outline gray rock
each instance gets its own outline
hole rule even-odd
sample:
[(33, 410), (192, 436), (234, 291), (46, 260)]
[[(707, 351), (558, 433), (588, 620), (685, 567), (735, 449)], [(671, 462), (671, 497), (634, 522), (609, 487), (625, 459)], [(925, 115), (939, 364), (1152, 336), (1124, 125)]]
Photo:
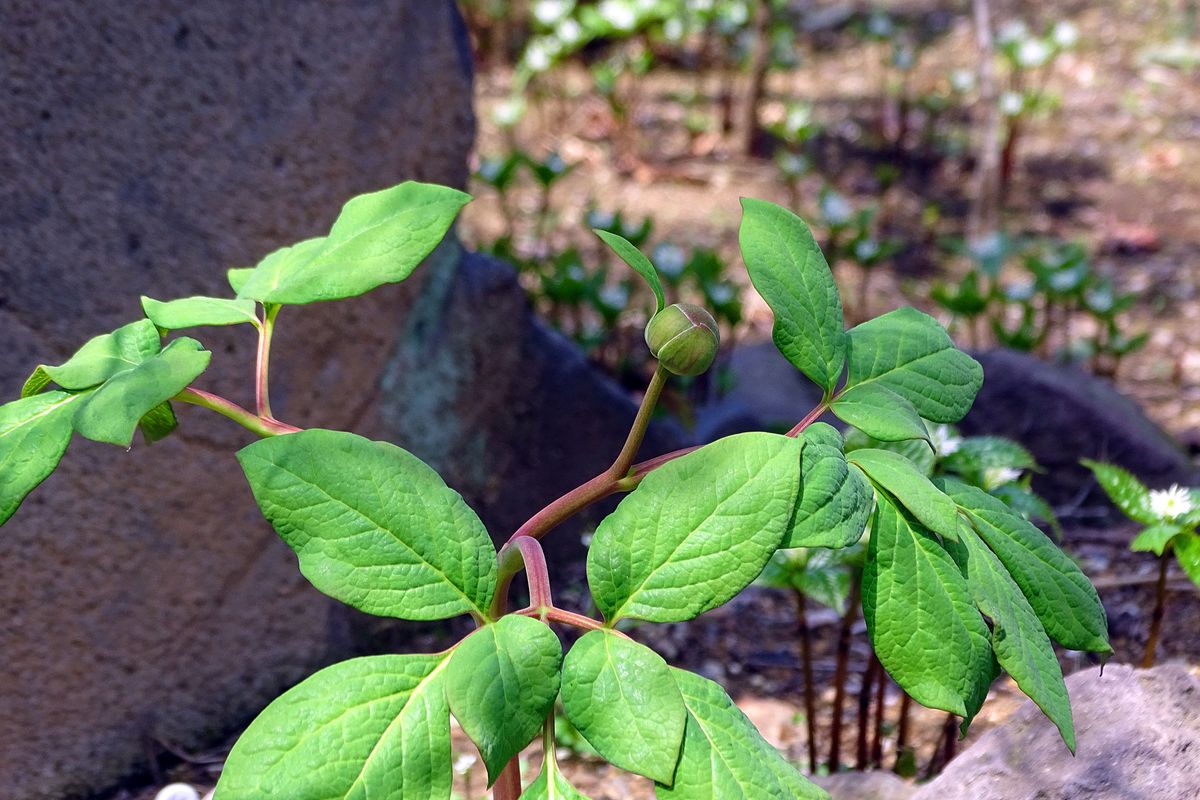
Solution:
[(849, 772), (815, 777), (811, 779), (829, 792), (831, 800), (910, 800), (917, 788), (911, 783), (890, 772), (869, 771), (867, 772)]
[[(788, 430), (822, 399), (820, 390), (781, 355), (771, 341), (739, 346), (732, 351), (727, 360), (718, 360), (717, 368), (728, 370), (731, 387), (718, 401), (699, 407), (694, 435), (697, 441), (711, 441), (721, 437), (751, 430)], [(826, 415), (826, 421), (834, 421), (831, 415)]]
[[(13, 398), (35, 363), (60, 361), (90, 336), (139, 317), (139, 293), (164, 298), (225, 291), (223, 268), (250, 264), (275, 247), (325, 231), (347, 197), (409, 178), (463, 185), (474, 126), (469, 46), (457, 10), (449, 0), (406, 0), (350, 4), (140, 3), (17, 2), (0, 11), (1, 95), (0, 165), (0, 397)], [(182, 431), (159, 445), (122, 450), (77, 440), (59, 472), (33, 495), (0, 534), (0, 653), (0, 772), (4, 797), (20, 800), (85, 796), (146, 763), (149, 739), (196, 749), (244, 721), (283, 687), (348, 649), (351, 617), (306, 584), (293, 556), (258, 516), (231, 452), (252, 437), (198, 409), (181, 409)], [(406, 288), (391, 287), (364, 299), (284, 311), (274, 374), (276, 411), (286, 420), (388, 435), (378, 414), (379, 378), (394, 350), (400, 320), (433, 268)], [(245, 331), (203, 330), (198, 335), (215, 353), (202, 385), (246, 404), (255, 345)], [(453, 248), (442, 252), (442, 271), (453, 271)]]
[(1137, 405), (1103, 380), (1074, 369), (1048, 363), (1029, 355), (1005, 350), (994, 350), (976, 355), (985, 370), (985, 381), (973, 408), (960, 427), (968, 434), (997, 434), (1015, 439), (1027, 447), (1047, 471), (1034, 477), (1034, 488), (1054, 505), (1108, 506), (1089, 471), (1078, 463), (1081, 458), (1111, 461), (1125, 467), (1154, 487), (1194, 480), (1197, 470), (1177, 443), (1147, 418)]
[(1200, 680), (1181, 665), (1166, 665), (1143, 671), (1126, 666), (1109, 666), (1101, 677), (1098, 667), (1074, 674), (1067, 679), (1078, 737), (1077, 756), (1072, 757), (1053, 727), (1030, 701), (1025, 703), (1012, 717), (988, 732), (954, 760), (940, 776), (919, 790), (912, 800), (1194, 800), (1200, 796)]

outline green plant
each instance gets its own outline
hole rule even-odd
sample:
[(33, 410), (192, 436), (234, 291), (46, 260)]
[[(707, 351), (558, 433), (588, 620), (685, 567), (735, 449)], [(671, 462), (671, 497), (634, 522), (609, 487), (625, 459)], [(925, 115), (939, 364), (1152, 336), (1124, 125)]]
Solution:
[[(91, 340), (63, 365), (38, 367), (17, 400), (0, 408), (0, 507), (3, 520), (54, 469), (74, 434), (128, 448), (138, 427), (149, 442), (167, 435), (175, 424), (173, 400), (218, 412), (262, 437), (236, 454), (262, 513), (298, 557), (301, 572), (321, 591), (366, 613), (419, 621), (470, 616), (477, 630), (441, 653), (360, 657), (326, 668), (280, 696), (248, 727), (229, 756), (216, 791), (217, 800), (272, 797), (447, 797), (451, 788), (450, 714), (476, 743), (498, 799), (577, 797), (554, 763), (553, 707), (560, 696), (567, 717), (596, 751), (614, 765), (656, 780), (658, 797), (823, 797), (760, 736), (717, 684), (669, 665), (619, 630), (629, 621), (683, 622), (728, 601), (755, 578), (779, 547), (846, 547), (858, 542), (873, 516), (861, 588), (868, 630), (883, 666), (914, 699), (971, 721), (1000, 666), (1008, 670), (1075, 748), (1071, 710), (1050, 639), (1072, 649), (1109, 652), (1104, 611), (1088, 579), (1039, 531), (997, 499), (953, 479), (934, 483), (900, 453), (870, 447), (845, 454), (837, 431), (811, 423), (827, 409), (880, 440), (929, 439), (922, 417), (948, 423), (966, 414), (983, 374), (930, 316), (904, 308), (845, 331), (835, 281), (809, 230), (797, 216), (764, 201), (745, 200), (739, 241), (753, 282), (775, 313), (774, 340), (785, 357), (823, 390), (823, 400), (786, 435), (752, 432), (634, 463), (655, 402), (671, 374), (693, 369), (694, 342), (680, 364), (668, 344), (680, 331), (650, 332), (660, 360), (624, 445), (608, 469), (534, 513), (498, 551), (474, 511), (428, 465), (396, 445), (338, 431), (298, 428), (274, 418), (268, 394), (269, 347), (283, 307), (347, 298), (405, 279), (440, 241), (469, 196), (444, 187), (407, 183), (349, 201), (327, 236), (279, 249), (252, 268), (229, 271), (234, 297), (143, 302), (148, 318)], [(587, 578), (601, 620), (556, 607), (539, 540), (581, 509), (619, 492), (628, 494), (596, 529), (587, 556)], [(190, 337), (160, 343), (166, 331), (216, 324), (248, 324), (259, 336), (254, 412), (193, 386), (211, 355)], [(655, 268), (632, 244), (612, 235), (606, 241), (652, 286), (659, 315), (666, 306)], [(522, 791), (519, 755), (541, 731), (547, 755), (541, 775)], [(529, 605), (509, 611), (510, 584), (525, 571)], [(551, 624), (585, 631), (565, 656)]]
[(1083, 464), (1090, 469), (1113, 504), (1131, 520), (1144, 527), (1129, 545), (1132, 552), (1151, 552), (1159, 558), (1159, 569), (1156, 587), (1156, 598), (1146, 647), (1142, 661), (1143, 668), (1153, 666), (1160, 637), (1166, 602), (1168, 568), (1171, 554), (1192, 582), (1200, 587), (1200, 490), (1173, 485), (1164, 490), (1150, 490), (1132, 474), (1113, 464), (1084, 460)]

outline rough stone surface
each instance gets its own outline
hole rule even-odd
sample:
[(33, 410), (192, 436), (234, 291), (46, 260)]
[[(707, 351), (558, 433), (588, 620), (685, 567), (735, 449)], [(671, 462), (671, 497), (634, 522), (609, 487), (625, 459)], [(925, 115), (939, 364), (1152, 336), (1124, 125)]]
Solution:
[[(325, 231), (347, 197), (409, 178), (462, 185), (473, 132), (470, 56), (454, 3), (432, 0), (331, 4), (309, 0), (285, 6), (236, 2), (40, 3), (15, 0), (0, 12), (0, 352), (0, 397), (13, 398), (34, 363), (59, 361), (89, 337), (140, 316), (139, 293), (163, 298), (224, 291), (223, 268), (251, 264), (271, 249)], [(259, 517), (231, 453), (249, 435), (197, 409), (181, 409), (182, 433), (152, 448), (118, 449), (77, 440), (58, 473), (33, 495), (0, 534), (0, 771), (5, 799), (28, 800), (82, 796), (144, 765), (151, 739), (191, 748), (243, 721), (281, 688), (346, 648), (349, 617), (303, 582), (291, 554)], [(275, 411), (287, 420), (387, 435), (373, 408), (403, 310), (417, 294), (415, 282), (364, 299), (284, 311), (275, 372)], [(254, 346), (246, 331), (204, 330), (198, 335), (214, 352), (214, 366), (201, 385), (247, 404)]]
[(1072, 758), (1054, 728), (1031, 702), (1026, 702), (1011, 718), (989, 731), (951, 763), (945, 772), (914, 795), (913, 800), (1194, 800), (1200, 796), (1200, 680), (1182, 665), (1165, 665), (1146, 671), (1124, 666), (1109, 666), (1101, 677), (1098, 667), (1077, 673), (1067, 679), (1078, 736), (1078, 755)]
[[(910, 800), (918, 787), (890, 772), (870, 771), (868, 772), (850, 772), (814, 777), (813, 780), (829, 792), (831, 800)], [(948, 797), (941, 800), (952, 800)]]
[(968, 434), (999, 434), (1016, 439), (1029, 448), (1046, 472), (1035, 477), (1034, 488), (1055, 506), (1106, 508), (1107, 504), (1090, 473), (1078, 463), (1082, 457), (1110, 461), (1127, 468), (1153, 487), (1193, 481), (1197, 471), (1178, 444), (1146, 417), (1134, 402), (1119, 393), (1110, 383), (1077, 370), (1053, 365), (1026, 354), (994, 349), (976, 356), (984, 367), (985, 380), (974, 407), (960, 426)]

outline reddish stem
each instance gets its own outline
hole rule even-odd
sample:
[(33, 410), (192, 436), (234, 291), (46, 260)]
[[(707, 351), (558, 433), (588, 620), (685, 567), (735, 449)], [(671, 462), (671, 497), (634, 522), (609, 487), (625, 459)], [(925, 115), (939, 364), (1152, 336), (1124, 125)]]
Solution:
[[(549, 622), (556, 622), (585, 630), (601, 630), (607, 628), (603, 623), (590, 617), (556, 607), (550, 606), (532, 606), (513, 612), (520, 615), (539, 618)], [(613, 633), (624, 638), (630, 638), (625, 634), (614, 629), (608, 629)]]
[(171, 399), (204, 407), (229, 418), (261, 436), (270, 436), (297, 432), (303, 429), (276, 420), (261, 417), (221, 396), (189, 386)]
[(493, 800), (519, 800), (522, 793), (519, 759), (519, 755), (515, 755), (509, 761), (498, 778), (493, 788)]

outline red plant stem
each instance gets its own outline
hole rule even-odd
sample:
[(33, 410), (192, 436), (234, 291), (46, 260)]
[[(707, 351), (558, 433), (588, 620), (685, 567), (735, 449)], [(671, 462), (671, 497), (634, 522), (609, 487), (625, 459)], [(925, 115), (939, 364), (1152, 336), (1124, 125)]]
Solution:
[(601, 621), (573, 612), (553, 606), (531, 606), (512, 612), (516, 614), (543, 619), (544, 621), (564, 624), (584, 630), (599, 630), (606, 629), (623, 638), (630, 638), (625, 634), (614, 629), (608, 629)]
[(830, 401), (823, 401), (815, 407), (798, 423), (784, 435), (793, 438), (798, 436), (828, 410)]
[(888, 676), (876, 654), (873, 659), (878, 666), (878, 676), (871, 753), (871, 764), (876, 768), (882, 768), (882, 741), (885, 713), (886, 691)]
[(809, 772), (816, 773), (818, 766), (817, 739), (817, 718), (814, 679), (813, 673), (811, 631), (807, 620), (807, 600), (804, 592), (796, 590), (798, 627), (801, 649), (802, 675), (804, 682), (804, 702), (806, 722), (807, 749), (809, 761)]
[(297, 432), (303, 429), (269, 418), (263, 418), (218, 395), (189, 386), (171, 399), (204, 407), (216, 412), (240, 424), (244, 427), (264, 437)]
[(519, 759), (519, 755), (514, 755), (506, 765), (493, 788), (493, 800), (519, 800), (522, 793)]
[(831, 729), (831, 737), (827, 767), (832, 774), (840, 769), (840, 749), (849, 655), (853, 624), (857, 617), (861, 577), (856, 574), (852, 580), (847, 603), (847, 610), (843, 616), (838, 640), (834, 681), (835, 689)]
[(856, 770), (866, 770), (869, 762), (869, 733), (871, 721), (870, 716), (871, 697), (876, 683), (876, 672), (878, 668), (878, 662), (873, 653), (868, 660), (867, 666), (864, 671), (858, 697), (857, 735), (856, 744)]
[(271, 409), (269, 395), (269, 363), (271, 343), (275, 319), (281, 307), (280, 305), (264, 304), (263, 315), (259, 329), (259, 337), (256, 362), (256, 376), (255, 380), (256, 396), (256, 408), (259, 417), (266, 420), (274, 420)]
[(1141, 663), (1142, 668), (1148, 669), (1154, 666), (1155, 659), (1163, 621), (1165, 614), (1165, 609), (1169, 560), (1169, 550), (1159, 557), (1159, 569), (1156, 587), (1156, 600), (1152, 615), (1146, 648)]
[(538, 541), (528, 536), (519, 536), (501, 548), (499, 556), (498, 584), (491, 611), (491, 617), (497, 618), (503, 614), (507, 606), (507, 594), (513, 578), (523, 567), (526, 571), (531, 607), (552, 607), (553, 603), (547, 565), (543, 551)]
[(902, 697), (898, 717), (896, 744), (896, 758), (893, 770), (898, 770), (901, 766), (904, 755), (909, 746), (908, 742), (910, 730), (910, 713), (912, 702), (911, 696), (902, 690)]

